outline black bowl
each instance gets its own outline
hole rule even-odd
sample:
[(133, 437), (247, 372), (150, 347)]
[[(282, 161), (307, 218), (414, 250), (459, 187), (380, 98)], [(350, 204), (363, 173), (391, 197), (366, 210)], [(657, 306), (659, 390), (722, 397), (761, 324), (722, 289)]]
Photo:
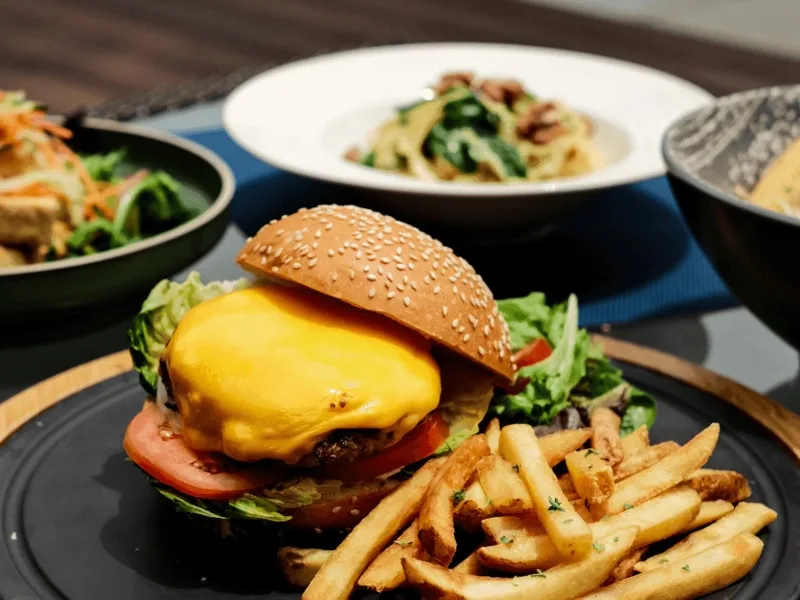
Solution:
[(665, 135), (662, 151), (669, 170), (669, 181), (680, 208), (693, 234), (733, 293), (765, 324), (796, 348), (800, 348), (800, 271), (797, 266), (800, 255), (800, 220), (756, 206), (738, 197), (737, 191), (751, 191), (766, 168), (792, 141), (800, 136), (800, 85), (746, 91), (718, 99), (712, 106), (691, 113), (671, 126)]

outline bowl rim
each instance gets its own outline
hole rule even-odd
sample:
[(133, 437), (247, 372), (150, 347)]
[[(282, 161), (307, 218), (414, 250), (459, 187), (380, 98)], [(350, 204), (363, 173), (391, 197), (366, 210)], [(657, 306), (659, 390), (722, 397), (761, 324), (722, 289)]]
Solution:
[(722, 102), (731, 103), (746, 102), (761, 97), (795, 91), (800, 89), (800, 83), (787, 85), (763, 87), (734, 93), (719, 97), (709, 106), (699, 108), (691, 111), (675, 120), (666, 130), (661, 143), (661, 150), (662, 156), (668, 168), (668, 174), (678, 178), (707, 194), (736, 208), (743, 210), (796, 227), (800, 227), (800, 219), (756, 205), (716, 186), (687, 169), (673, 153), (673, 149), (671, 145), (670, 133), (678, 129), (703, 111), (716, 109)]
[[(279, 153), (268, 153), (241, 134), (233, 116), (236, 105), (263, 77), (276, 75), (299, 68), (315, 67), (326, 62), (373, 54), (378, 58), (382, 54), (406, 50), (451, 49), (479, 51), (483, 49), (533, 52), (578, 60), (590, 60), (662, 79), (683, 88), (683, 92), (693, 94), (706, 106), (714, 100), (714, 96), (700, 86), (670, 73), (644, 65), (603, 55), (543, 46), (507, 43), (465, 42), (422, 42), (418, 43), (378, 45), (323, 54), (288, 62), (265, 70), (244, 81), (228, 95), (223, 104), (222, 119), (225, 130), (236, 143), (262, 161), (279, 169), (316, 180), (368, 190), (419, 196), (431, 196), (455, 198), (465, 201), (483, 201), (487, 198), (536, 197), (597, 191), (630, 184), (665, 175), (667, 169), (660, 156), (657, 139), (653, 152), (654, 164), (639, 166), (638, 170), (625, 169), (615, 172), (616, 162), (588, 174), (551, 180), (487, 185), (436, 181), (430, 182), (354, 165), (347, 165), (339, 169), (321, 169), (283, 159)], [(635, 137), (632, 128), (620, 128), (627, 138)], [(357, 175), (356, 168), (368, 171)], [(593, 117), (591, 110), (587, 110), (588, 117)]]
[[(172, 145), (197, 156), (206, 162), (217, 172), (221, 182), (221, 189), (215, 200), (201, 213), (185, 223), (153, 236), (116, 249), (99, 252), (90, 256), (67, 258), (50, 262), (0, 269), (0, 280), (5, 277), (20, 276), (79, 268), (88, 265), (112, 260), (152, 248), (180, 237), (201, 228), (218, 218), (230, 205), (235, 188), (235, 178), (230, 168), (216, 153), (193, 141), (170, 133), (139, 125), (98, 118), (86, 118), (83, 122), (87, 128), (132, 134), (137, 136)], [(50, 115), (55, 119), (61, 118)]]

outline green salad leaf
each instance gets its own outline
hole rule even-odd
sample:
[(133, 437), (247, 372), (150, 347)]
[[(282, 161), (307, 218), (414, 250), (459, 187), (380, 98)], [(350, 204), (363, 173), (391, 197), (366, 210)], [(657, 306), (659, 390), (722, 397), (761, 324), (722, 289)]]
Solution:
[(212, 503), (208, 504), (199, 499), (187, 496), (179, 493), (171, 489), (155, 485), (157, 492), (172, 503), (177, 511), (213, 519), (227, 519), (227, 516), (219, 512), (219, 508)]
[(111, 181), (114, 177), (116, 169), (122, 162), (126, 156), (126, 149), (120, 149), (104, 154), (95, 154), (80, 156), (81, 160), (88, 174), (96, 181)]
[(478, 433), (478, 427), (470, 429), (462, 429), (457, 431), (446, 439), (438, 449), (434, 452), (434, 456), (439, 456), (451, 453), (467, 439)]
[(229, 501), (229, 507), (234, 510), (239, 512), (242, 518), (264, 520), (276, 522), (285, 522), (291, 520), (291, 517), (280, 513), (278, 508), (271, 502), (265, 498), (250, 494), (246, 494), (243, 496)]
[(203, 285), (198, 272), (191, 272), (183, 283), (163, 280), (156, 285), (145, 300), (128, 333), (129, 347), (135, 369), (139, 374), (141, 384), (150, 396), (155, 396), (158, 376), (158, 361), (166, 345), (180, 320), (188, 310), (204, 301), (249, 286), (249, 281), (244, 278), (234, 281), (211, 282)]
[(621, 432), (625, 435), (642, 425), (652, 426), (656, 413), (655, 400), (648, 394), (633, 387), (625, 381), (621, 370), (615, 367), (592, 342), (587, 331), (578, 327), (578, 301), (573, 294), (566, 302), (550, 307), (542, 293), (533, 293), (525, 297), (498, 301), (498, 306), (508, 324), (512, 349), (516, 352), (534, 340), (544, 338), (552, 349), (552, 354), (541, 362), (520, 369), (516, 377), (529, 379), (525, 388), (517, 394), (498, 394), (492, 401), (491, 411), (507, 422), (520, 420), (536, 425), (549, 424), (555, 416), (572, 405), (589, 413), (599, 406), (609, 406), (622, 412)]

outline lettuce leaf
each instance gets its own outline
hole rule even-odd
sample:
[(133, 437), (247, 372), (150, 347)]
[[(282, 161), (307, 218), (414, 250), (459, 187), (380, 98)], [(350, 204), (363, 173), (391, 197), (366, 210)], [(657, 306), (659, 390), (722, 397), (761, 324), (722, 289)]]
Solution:
[(155, 397), (158, 374), (158, 361), (180, 320), (190, 309), (204, 301), (248, 286), (250, 281), (244, 278), (234, 281), (211, 282), (203, 285), (198, 272), (191, 272), (183, 283), (163, 280), (156, 285), (145, 300), (131, 327), (127, 333), (129, 348), (135, 369), (139, 374), (140, 384), (151, 397)]
[(534, 340), (544, 338), (553, 350), (550, 357), (534, 365), (521, 368), (516, 376), (530, 380), (521, 392), (512, 395), (498, 394), (492, 401), (491, 411), (505, 422), (523, 421), (536, 425), (547, 425), (562, 411), (571, 406), (581, 409), (588, 415), (596, 406), (608, 406), (622, 413), (621, 433), (626, 434), (643, 425), (652, 426), (656, 413), (655, 400), (648, 394), (631, 386), (625, 380), (621, 370), (615, 367), (592, 342), (587, 332), (578, 327), (578, 301), (572, 294), (566, 302), (551, 307), (547, 305), (544, 294), (533, 293), (525, 297), (498, 301), (498, 306), (509, 327), (512, 349), (516, 352)]
[(291, 520), (291, 517), (280, 513), (278, 508), (271, 502), (265, 498), (250, 494), (246, 494), (239, 498), (229, 501), (229, 506), (234, 510), (239, 512), (242, 518), (250, 519), (265, 520), (276, 522), (285, 522)]

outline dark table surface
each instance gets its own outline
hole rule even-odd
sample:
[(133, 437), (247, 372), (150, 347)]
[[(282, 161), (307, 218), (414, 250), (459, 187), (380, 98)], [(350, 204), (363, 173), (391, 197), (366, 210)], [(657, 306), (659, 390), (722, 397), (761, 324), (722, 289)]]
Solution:
[(800, 61), (768, 55), (655, 30), (645, 25), (621, 23), (562, 11), (515, 0), (266, 0), (141, 0), (37, 0), (33, 3), (0, 0), (0, 38), (3, 42), (0, 78), (5, 88), (23, 88), (58, 111), (103, 102), (112, 98), (212, 76), (227, 75), (238, 69), (273, 64), (319, 52), (375, 43), (446, 40), (501, 42), (558, 47), (606, 55), (642, 63), (679, 75), (717, 94), (767, 85), (796, 82)]

